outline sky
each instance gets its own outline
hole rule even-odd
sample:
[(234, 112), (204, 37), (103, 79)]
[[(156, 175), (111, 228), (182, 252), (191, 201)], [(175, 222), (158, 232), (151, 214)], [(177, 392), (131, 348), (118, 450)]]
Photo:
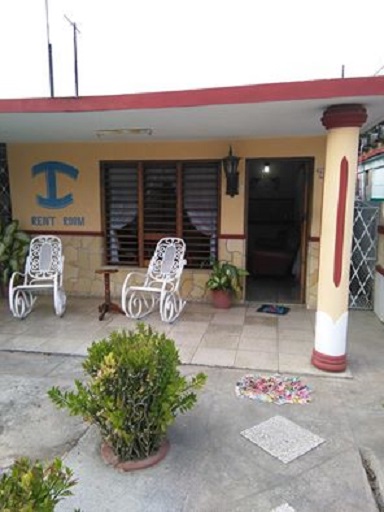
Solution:
[(48, 15), (53, 56), (54, 96), (75, 96), (73, 29), (65, 16), (78, 24), (78, 43), (79, 95), (84, 96), (190, 89), (331, 78), (339, 78), (344, 64), (346, 77), (375, 75), (383, 66), (379, 74), (384, 76), (384, 38), (383, 34), (384, 0), (333, 0), (130, 0), (0, 0), (0, 98), (46, 97), (50, 95), (48, 57), (46, 1), (48, 5)]

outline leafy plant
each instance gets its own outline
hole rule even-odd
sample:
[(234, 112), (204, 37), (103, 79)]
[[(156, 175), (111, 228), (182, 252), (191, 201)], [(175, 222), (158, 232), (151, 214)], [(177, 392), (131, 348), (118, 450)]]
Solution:
[(7, 286), (10, 278), (13, 272), (21, 272), (24, 268), (25, 262), (29, 247), (30, 237), (24, 232), (19, 229), (19, 223), (17, 220), (13, 220), (7, 224), (0, 221), (0, 284), (2, 289)]
[(198, 374), (189, 381), (178, 371), (179, 359), (178, 352), (173, 341), (155, 331), (141, 322), (134, 331), (113, 331), (108, 338), (93, 343), (88, 349), (88, 355), (82, 366), (89, 379), (85, 384), (76, 379), (76, 391), (63, 391), (56, 387), (47, 392), (55, 404), (61, 408), (67, 407), (72, 415), (82, 415), (86, 421), (96, 424), (100, 429), (102, 437), (112, 448), (121, 461), (143, 459), (157, 452), (165, 437), (167, 429), (174, 421), (178, 412), (184, 413), (193, 407), (197, 399), (194, 390), (201, 388), (207, 379), (203, 373)]
[(76, 484), (76, 480), (72, 478), (73, 474), (69, 468), (64, 466), (61, 460), (57, 458), (51, 463), (45, 465), (38, 461), (33, 462), (27, 458), (21, 458), (16, 460), (11, 469), (3, 474), (0, 479), (0, 510), (4, 512), (50, 512), (54, 511), (56, 505), (65, 497), (72, 495), (71, 488)]
[(212, 265), (212, 270), (206, 285), (207, 288), (211, 290), (223, 290), (233, 292), (237, 295), (242, 289), (241, 277), (248, 275), (248, 271), (240, 268), (226, 261), (214, 261)]

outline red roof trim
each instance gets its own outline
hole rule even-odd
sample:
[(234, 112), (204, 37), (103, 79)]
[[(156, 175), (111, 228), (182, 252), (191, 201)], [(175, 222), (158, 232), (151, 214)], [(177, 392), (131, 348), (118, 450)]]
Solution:
[(373, 77), (319, 80), (311, 81), (265, 84), (207, 89), (161, 92), (108, 96), (97, 96), (66, 98), (46, 98), (6, 99), (0, 100), (0, 113), (30, 113), (106, 111), (111, 110), (127, 110), (194, 107), (213, 105), (258, 103), (267, 102), (308, 100), (313, 99), (334, 99), (338, 97), (384, 96), (384, 76)]

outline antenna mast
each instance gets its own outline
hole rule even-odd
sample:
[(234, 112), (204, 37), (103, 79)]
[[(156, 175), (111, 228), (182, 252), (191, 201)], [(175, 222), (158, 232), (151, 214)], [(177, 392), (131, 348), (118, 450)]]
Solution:
[(53, 62), (52, 49), (52, 45), (50, 41), (50, 36), (49, 17), (48, 4), (48, 0), (45, 0), (46, 22), (47, 39), (48, 47), (48, 54), (49, 72), (50, 94), (53, 99), (54, 95), (54, 90), (53, 69)]
[(78, 77), (78, 67), (77, 46), (77, 34), (80, 33), (79, 28), (78, 30), (76, 22), (72, 22), (65, 14), (65, 18), (73, 28), (74, 53), (74, 67), (75, 89), (75, 94), (77, 98), (79, 96)]

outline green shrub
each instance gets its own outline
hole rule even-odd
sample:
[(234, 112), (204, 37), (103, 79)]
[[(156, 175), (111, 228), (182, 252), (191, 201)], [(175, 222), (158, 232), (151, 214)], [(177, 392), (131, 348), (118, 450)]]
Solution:
[(55, 505), (66, 496), (72, 495), (71, 488), (76, 484), (76, 480), (72, 479), (73, 474), (71, 470), (63, 465), (62, 461), (58, 458), (48, 465), (43, 465), (40, 461), (33, 462), (27, 458), (21, 458), (16, 460), (11, 469), (2, 475), (0, 481), (0, 510), (4, 512), (50, 512), (54, 511)]
[(54, 386), (49, 392), (49, 397), (60, 407), (67, 407), (72, 414), (83, 416), (86, 421), (96, 424), (100, 429), (102, 437), (112, 448), (121, 461), (143, 459), (155, 453), (161, 445), (166, 435), (167, 427), (173, 423), (178, 412), (185, 412), (193, 407), (197, 399), (194, 390), (202, 387), (206, 379), (205, 374), (199, 373), (190, 380), (180, 374), (178, 367), (180, 363), (178, 352), (172, 340), (141, 323), (137, 327), (135, 331), (112, 332), (108, 338), (93, 343), (88, 350), (88, 355), (83, 364), (84, 371), (90, 377), (86, 383), (75, 380), (76, 391), (62, 391)]

